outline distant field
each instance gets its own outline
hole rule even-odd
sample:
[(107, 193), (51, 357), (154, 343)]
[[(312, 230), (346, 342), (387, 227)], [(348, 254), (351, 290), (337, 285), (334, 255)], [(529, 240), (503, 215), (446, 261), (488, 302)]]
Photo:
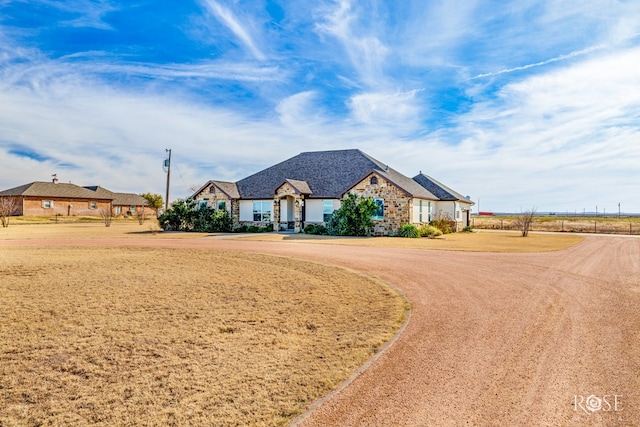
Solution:
[[(561, 216), (550, 215), (546, 216), (536, 216), (532, 225), (531, 231), (591, 233), (600, 234), (617, 234), (640, 235), (640, 217), (623, 217), (619, 219), (611, 216), (603, 217)], [(516, 229), (515, 224), (516, 216), (476, 216), (471, 219), (473, 227), (479, 229), (492, 229), (511, 230)]]
[[(400, 328), (408, 311), (405, 301), (378, 280), (339, 268), (272, 256), (199, 249), (99, 247), (71, 247), (55, 245), (59, 229), (26, 225), (0, 230), (0, 239), (11, 239), (41, 230), (55, 237), (42, 240), (42, 246), (0, 246), (0, 294), (3, 298), (0, 313), (0, 425), (165, 425), (268, 426), (285, 425), (315, 400), (336, 386), (376, 352)], [(101, 233), (136, 233), (136, 225), (89, 228), (89, 237)], [(82, 227), (74, 231), (88, 233)]]

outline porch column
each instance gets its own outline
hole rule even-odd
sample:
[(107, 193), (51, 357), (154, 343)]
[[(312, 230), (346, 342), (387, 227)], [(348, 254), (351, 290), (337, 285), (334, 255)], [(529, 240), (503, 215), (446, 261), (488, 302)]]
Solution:
[(280, 205), (281, 201), (280, 199), (276, 197), (273, 201), (272, 206), (272, 220), (273, 230), (275, 231), (279, 231), (280, 223)]

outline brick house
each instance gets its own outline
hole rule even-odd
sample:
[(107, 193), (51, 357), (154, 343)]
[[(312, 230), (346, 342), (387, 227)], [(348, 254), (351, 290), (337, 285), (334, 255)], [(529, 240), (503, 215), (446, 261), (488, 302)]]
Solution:
[(456, 222), (458, 229), (468, 225), (471, 207), (474, 203), (467, 198), (422, 173), (413, 178), (409, 178), (359, 150), (351, 149), (333, 151), (305, 152), (236, 182), (210, 180), (191, 196), (201, 205), (228, 210), (236, 227), (245, 224), (274, 226), (274, 230), (292, 230), (299, 233), (307, 224), (322, 224), (341, 204), (341, 200), (349, 193), (372, 198), (380, 207), (374, 215), (373, 234), (378, 235), (395, 235), (404, 223), (418, 224), (427, 223), (442, 215)]
[(57, 177), (50, 182), (34, 182), (0, 192), (0, 198), (13, 198), (15, 208), (13, 214), (19, 216), (101, 216), (102, 212), (108, 212), (110, 208), (115, 216), (123, 213), (122, 206), (128, 210), (137, 209), (146, 204), (146, 200), (139, 195), (124, 193), (114, 193), (100, 187), (83, 187), (69, 183), (59, 183)]
[(155, 215), (155, 211), (151, 208), (147, 206), (147, 201), (140, 195), (132, 193), (116, 193), (99, 186), (87, 186), (86, 188), (94, 192), (99, 197), (109, 198), (112, 200), (111, 204), (114, 216), (126, 215), (127, 216), (134, 216), (144, 211), (145, 215)]

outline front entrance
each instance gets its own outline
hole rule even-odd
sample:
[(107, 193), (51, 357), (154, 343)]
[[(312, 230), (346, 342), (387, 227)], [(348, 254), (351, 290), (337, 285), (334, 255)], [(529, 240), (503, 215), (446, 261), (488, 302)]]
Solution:
[(294, 197), (290, 196), (285, 197), (280, 199), (280, 225), (279, 229), (283, 231), (288, 230), (295, 230), (295, 214), (294, 216), (295, 208), (295, 202)]

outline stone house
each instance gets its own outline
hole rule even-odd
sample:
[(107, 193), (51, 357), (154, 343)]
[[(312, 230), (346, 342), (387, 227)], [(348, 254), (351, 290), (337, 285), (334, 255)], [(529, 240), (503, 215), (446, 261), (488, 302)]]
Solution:
[(60, 183), (56, 177), (50, 182), (34, 182), (0, 192), (0, 198), (13, 198), (15, 208), (13, 214), (17, 216), (100, 216), (111, 208), (114, 216), (139, 209), (146, 204), (146, 200), (140, 196), (127, 193), (114, 193), (100, 187), (84, 187), (69, 183)]
[(299, 233), (307, 224), (322, 224), (341, 204), (341, 200), (349, 193), (372, 198), (380, 207), (374, 215), (373, 234), (378, 235), (396, 235), (403, 224), (424, 224), (443, 215), (454, 221), (459, 229), (469, 224), (470, 211), (473, 202), (433, 179), (421, 173), (412, 179), (404, 175), (357, 149), (331, 151), (305, 152), (236, 182), (210, 180), (190, 196), (201, 205), (228, 210), (235, 226), (246, 225), (273, 226), (274, 230), (292, 230)]

